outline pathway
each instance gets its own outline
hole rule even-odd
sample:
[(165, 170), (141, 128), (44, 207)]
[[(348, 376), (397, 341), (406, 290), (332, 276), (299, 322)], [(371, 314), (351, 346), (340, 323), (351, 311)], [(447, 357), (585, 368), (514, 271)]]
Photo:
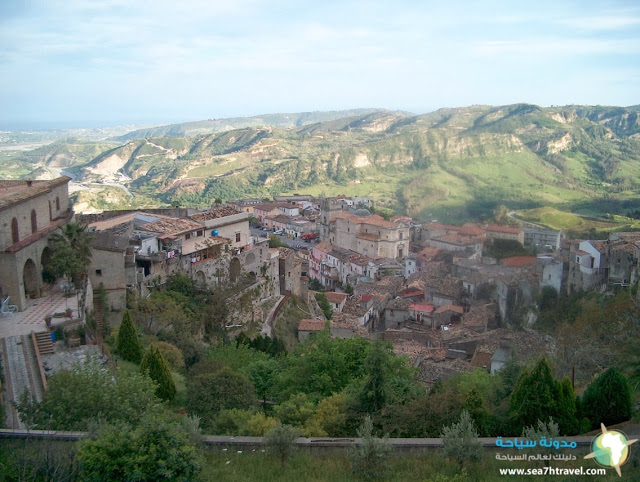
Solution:
[(0, 339), (0, 353), (2, 360), (2, 370), (5, 382), (3, 395), (6, 417), (6, 424), (8, 428), (22, 429), (27, 428), (20, 419), (13, 403), (19, 403), (25, 392), (29, 392), (39, 402), (42, 398), (43, 390), (42, 381), (40, 377), (40, 369), (38, 365), (32, 340), (30, 335), (21, 335)]

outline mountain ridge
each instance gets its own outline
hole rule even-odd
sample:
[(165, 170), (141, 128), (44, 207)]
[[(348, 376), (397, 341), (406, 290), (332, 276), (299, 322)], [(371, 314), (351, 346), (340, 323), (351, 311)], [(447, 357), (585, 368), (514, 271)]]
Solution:
[(163, 203), (205, 206), (217, 198), (268, 197), (274, 194), (305, 190), (313, 194), (353, 193), (372, 196), (380, 206), (425, 220), (440, 215), (463, 219), (490, 213), (497, 204), (507, 204), (511, 208), (533, 208), (546, 205), (572, 210), (619, 210), (639, 200), (640, 176), (640, 125), (637, 108), (586, 106), (541, 107), (531, 104), (521, 103), (504, 106), (474, 106), (442, 109), (422, 115), (379, 109), (368, 109), (346, 116), (315, 122), (320, 115), (296, 117), (302, 125), (282, 128), (264, 124), (201, 134), (190, 137), (153, 137), (129, 139), (73, 166), (79, 182), (92, 183), (124, 177), (124, 185), (143, 198)]

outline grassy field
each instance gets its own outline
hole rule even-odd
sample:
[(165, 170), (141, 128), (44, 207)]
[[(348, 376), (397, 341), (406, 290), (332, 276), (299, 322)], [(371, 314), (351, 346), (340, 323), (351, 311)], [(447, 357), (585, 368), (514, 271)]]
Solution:
[[(202, 475), (207, 480), (236, 482), (243, 481), (279, 482), (318, 481), (342, 481), (367, 480), (359, 477), (351, 471), (348, 450), (328, 455), (313, 455), (299, 451), (283, 469), (278, 459), (268, 453), (239, 452), (232, 450), (212, 449), (206, 453), (206, 462)], [(543, 468), (529, 462), (504, 462), (493, 459), (493, 452), (488, 452), (479, 462), (468, 462), (461, 468), (454, 462), (443, 457), (436, 452), (417, 455), (391, 455), (386, 472), (379, 480), (404, 482), (409, 481), (459, 481), (473, 481), (484, 482), (503, 481), (508, 477), (499, 473), (499, 469)], [(576, 480), (576, 476), (555, 475), (551, 476), (518, 476), (517, 480), (556, 481), (566, 482)], [(634, 481), (634, 474), (640, 472), (639, 461), (640, 457), (635, 456), (622, 469), (623, 478)], [(563, 462), (554, 464), (556, 468), (574, 468), (584, 466), (584, 469), (599, 467), (592, 461), (584, 461), (581, 457), (574, 462)], [(606, 476), (591, 476), (589, 480), (597, 481), (620, 480), (613, 469), (609, 469)]]
[(640, 220), (614, 215), (612, 215), (607, 218), (597, 218), (587, 217), (559, 210), (552, 207), (545, 207), (533, 209), (517, 211), (517, 219), (547, 226), (553, 229), (565, 231), (569, 233), (586, 232), (590, 230), (603, 231), (619, 231), (640, 229)]
[[(239, 450), (233, 447), (223, 448), (216, 447), (202, 450), (202, 471), (195, 481), (242, 482), (274, 482), (327, 481), (334, 482), (368, 480), (352, 472), (348, 450), (340, 449), (330, 454), (314, 455), (298, 449), (282, 468), (279, 458), (264, 449)], [(478, 462), (464, 462), (462, 467), (453, 461), (445, 458), (436, 451), (418, 454), (392, 453), (386, 464), (386, 470), (377, 480), (391, 482), (494, 482), (508, 480), (508, 476), (499, 474), (500, 469), (534, 469), (543, 470), (543, 465), (537, 465), (533, 462), (496, 461), (492, 451), (488, 450)], [(26, 443), (21, 440), (8, 440), (3, 443), (3, 449), (0, 453), (0, 481), (19, 480), (6, 476), (19, 468), (23, 462), (51, 469), (57, 461), (66, 453), (69, 460), (73, 457), (71, 453), (72, 442), (50, 442), (31, 439)], [(578, 477), (574, 475), (518, 476), (513, 480), (550, 481), (566, 482), (585, 479), (595, 482), (621, 480), (613, 469), (607, 469), (607, 475)], [(631, 459), (621, 467), (622, 480), (637, 481), (640, 470), (640, 452), (631, 450)], [(586, 470), (599, 467), (594, 461), (582, 459), (582, 452), (576, 461), (551, 463), (554, 468), (571, 469), (582, 467)], [(57, 457), (45, 462), (45, 454)], [(6, 472), (2, 471), (3, 466), (7, 468)]]

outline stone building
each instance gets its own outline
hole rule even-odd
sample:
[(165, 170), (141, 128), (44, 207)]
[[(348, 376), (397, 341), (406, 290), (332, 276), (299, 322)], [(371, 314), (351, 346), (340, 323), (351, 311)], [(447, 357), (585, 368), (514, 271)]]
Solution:
[(514, 240), (519, 242), (520, 244), (524, 244), (524, 232), (522, 229), (508, 226), (500, 225), (489, 225), (484, 228), (486, 233), (487, 238), (497, 239), (501, 239)]
[(27, 297), (40, 297), (42, 286), (42, 273), (47, 264), (51, 254), (48, 245), (49, 235), (72, 220), (73, 212), (69, 206), (68, 189), (69, 177), (63, 176), (53, 180), (43, 181), (0, 181), (0, 262), (0, 294), (3, 299), (10, 295), (10, 303), (17, 305), (19, 310), (26, 309)]
[(357, 210), (356, 214), (342, 213), (335, 215), (335, 244), (341, 247), (372, 258), (403, 258), (409, 253), (410, 231), (409, 225), (401, 221), (387, 221), (378, 215), (371, 215), (367, 210)]

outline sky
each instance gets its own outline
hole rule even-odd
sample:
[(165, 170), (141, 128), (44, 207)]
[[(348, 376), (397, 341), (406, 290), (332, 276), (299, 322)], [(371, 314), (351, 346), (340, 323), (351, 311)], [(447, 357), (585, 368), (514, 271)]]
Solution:
[(297, 0), (0, 0), (0, 127), (23, 126), (82, 127), (147, 123), (157, 124), (281, 112), (298, 112), (372, 107), (423, 113), (441, 108), (482, 104), (499, 105), (527, 102), (544, 106), (577, 104), (626, 106), (640, 104), (640, 1), (491, 0), (475, 1)]

